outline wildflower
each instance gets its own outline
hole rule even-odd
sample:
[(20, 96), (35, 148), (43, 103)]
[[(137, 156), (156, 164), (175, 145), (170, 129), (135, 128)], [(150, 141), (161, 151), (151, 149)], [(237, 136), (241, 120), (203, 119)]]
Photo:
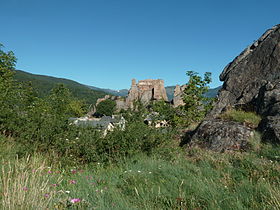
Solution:
[(48, 198), (50, 196), (47, 192), (45, 195), (44, 193), (44, 197)]
[(77, 198), (70, 199), (70, 202), (73, 203), (77, 203), (81, 201), (82, 200), (78, 198)]
[(24, 192), (25, 191), (28, 191), (28, 188), (27, 187), (23, 187)]
[(57, 184), (52, 184), (53, 188), (54, 187), (60, 186)]
[(78, 138), (80, 137), (76, 137), (76, 140), (80, 139)]
[(78, 183), (74, 180), (70, 180), (69, 183), (71, 184), (75, 184)]
[(149, 172), (150, 175), (152, 172)]
[(138, 173), (142, 172), (138, 170)]
[(69, 194), (71, 192), (69, 191), (65, 191), (65, 193)]
[(124, 173), (127, 173), (127, 171), (124, 171)]
[(53, 172), (49, 170), (47, 173), (49, 174), (53, 173)]
[(77, 172), (78, 171), (74, 169), (72, 170), (71, 171), (72, 174), (76, 174)]

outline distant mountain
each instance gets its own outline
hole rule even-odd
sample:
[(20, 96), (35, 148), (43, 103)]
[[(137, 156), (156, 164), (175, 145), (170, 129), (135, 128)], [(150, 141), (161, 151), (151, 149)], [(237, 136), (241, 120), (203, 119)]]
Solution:
[(206, 97), (213, 98), (217, 96), (219, 91), (222, 87), (223, 86), (218, 86), (218, 87), (210, 89), (208, 91), (205, 95)]
[(15, 73), (15, 79), (21, 82), (31, 82), (33, 87), (37, 92), (39, 97), (41, 97), (45, 96), (49, 94), (50, 90), (58, 84), (63, 84), (71, 91), (74, 96), (80, 99), (85, 100), (86, 103), (91, 104), (95, 104), (96, 100), (103, 97), (107, 94), (100, 89), (101, 90), (96, 90), (92, 89), (85, 85), (79, 83), (72, 80), (62, 78), (58, 78), (50, 76), (39, 75), (33, 74), (20, 70), (16, 70)]
[(174, 90), (176, 86), (169, 86), (165, 87), (168, 99), (170, 101), (173, 99), (174, 95)]
[(109, 94), (117, 96), (122, 96), (124, 97), (128, 95), (128, 91), (130, 90), (126, 89), (116, 90), (108, 89), (104, 89), (92, 86), (87, 86), (90, 88), (94, 90), (101, 91), (102, 91)]

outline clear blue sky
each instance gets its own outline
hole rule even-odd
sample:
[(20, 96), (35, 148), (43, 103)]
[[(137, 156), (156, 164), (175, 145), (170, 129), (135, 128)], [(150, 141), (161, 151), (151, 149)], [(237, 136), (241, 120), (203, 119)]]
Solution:
[(215, 87), (221, 84), (218, 77), (225, 66), (247, 46), (257, 39), (267, 29), (280, 22), (280, 0), (274, 0), (178, 0), (0, 0), (0, 18), (1, 22), (0, 31), (0, 43), (5, 44), (5, 50), (13, 50), (18, 58), (17, 68), (33, 73), (72, 79), (81, 83), (104, 88), (119, 89), (130, 87), (131, 78), (142, 79), (150, 78), (155, 79), (160, 78), (165, 80), (165, 86), (187, 83), (186, 70), (193, 70), (202, 74), (206, 71), (213, 72), (213, 82), (210, 87)]

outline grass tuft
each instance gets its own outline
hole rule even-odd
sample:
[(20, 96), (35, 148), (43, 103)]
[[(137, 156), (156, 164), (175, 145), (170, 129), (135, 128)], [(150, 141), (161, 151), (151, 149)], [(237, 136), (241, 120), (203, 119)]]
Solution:
[(240, 110), (228, 110), (220, 116), (223, 119), (230, 120), (238, 122), (247, 124), (248, 126), (257, 127), (261, 120), (261, 117), (258, 115), (252, 112), (247, 112)]

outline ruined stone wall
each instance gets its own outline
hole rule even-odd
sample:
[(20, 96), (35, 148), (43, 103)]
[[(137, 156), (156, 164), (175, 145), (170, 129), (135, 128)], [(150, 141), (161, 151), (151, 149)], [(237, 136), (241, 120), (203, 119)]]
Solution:
[(152, 79), (140, 80), (137, 84), (135, 79), (132, 79), (131, 87), (129, 91), (128, 96), (125, 98), (113, 96), (105, 96), (104, 98), (98, 99), (97, 104), (107, 99), (115, 100), (116, 102), (116, 110), (119, 111), (122, 109), (126, 110), (129, 108), (133, 109), (134, 103), (135, 101), (139, 101), (143, 104), (147, 104), (151, 102), (153, 100), (163, 100), (168, 101), (167, 95), (166, 92), (164, 85), (164, 81), (159, 79), (155, 80)]
[(140, 80), (137, 84), (135, 78), (134, 80), (133, 78), (132, 83), (127, 99), (127, 103), (128, 107), (133, 108), (133, 102), (138, 100), (142, 102), (140, 103), (147, 104), (153, 100), (163, 100), (168, 101), (168, 100), (166, 92), (164, 85), (164, 81), (159, 79), (155, 80), (152, 79)]

